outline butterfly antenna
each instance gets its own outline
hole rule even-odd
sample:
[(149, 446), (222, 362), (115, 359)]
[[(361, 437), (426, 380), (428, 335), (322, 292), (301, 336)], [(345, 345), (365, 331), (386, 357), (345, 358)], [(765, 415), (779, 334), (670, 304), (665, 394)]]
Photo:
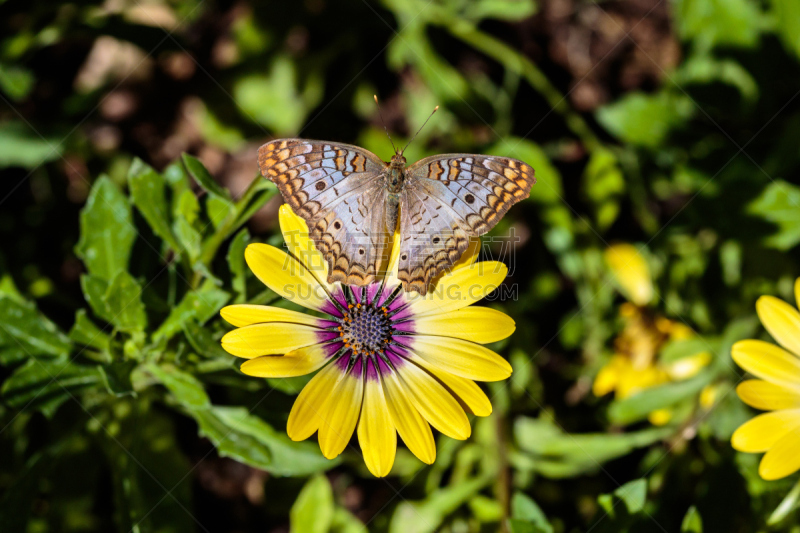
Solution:
[(379, 115), (386, 133), (395, 152), (396, 153), (398, 153), (396, 148), (392, 140), (382, 116), (380, 105), (378, 104), (378, 100), (376, 95), (373, 95), (377, 108), (378, 106)]
[(418, 130), (415, 134), (402, 150), (398, 153), (402, 154), (405, 150), (411, 143), (416, 137), (424, 127), (433, 115), (439, 108), (438, 104), (423, 124)]

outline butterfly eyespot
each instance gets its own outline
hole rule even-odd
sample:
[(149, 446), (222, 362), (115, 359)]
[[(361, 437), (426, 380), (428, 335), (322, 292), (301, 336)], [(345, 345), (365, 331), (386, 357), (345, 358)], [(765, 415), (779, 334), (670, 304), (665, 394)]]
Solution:
[(365, 254), (365, 250), (363, 248), (359, 249), (359, 255), (364, 255)]
[(315, 187), (317, 191), (321, 191), (325, 189), (326, 185), (324, 182), (321, 181), (316, 183)]
[(409, 257), (405, 253), (401, 255), (401, 260), (405, 261)]
[(340, 229), (341, 227), (341, 222), (337, 220), (338, 221), (335, 221), (333, 225), (336, 230)]
[(440, 242), (440, 238), (437, 236), (432, 239), (432, 241), (434, 244), (438, 244)]
[(465, 201), (470, 204), (474, 203), (475, 199), (475, 197), (471, 194), (467, 194), (465, 197)]

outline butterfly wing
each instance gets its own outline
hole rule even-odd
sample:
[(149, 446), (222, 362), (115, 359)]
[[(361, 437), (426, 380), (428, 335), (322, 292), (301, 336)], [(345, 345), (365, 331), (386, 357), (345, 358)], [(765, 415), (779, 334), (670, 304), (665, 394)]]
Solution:
[(481, 235), (491, 230), (512, 205), (529, 196), (531, 188), (535, 181), (534, 169), (522, 161), (501, 157), (465, 154), (447, 154), (425, 158), (407, 168), (406, 185), (400, 199), (402, 244), (398, 275), (407, 291), (412, 290), (424, 295), (432, 279), (455, 263), (469, 244), (469, 238)]
[(259, 165), (262, 175), (274, 182), (293, 211), (307, 222), (311, 237), (328, 264), (328, 283), (339, 281), (357, 285), (364, 285), (370, 282), (380, 267), (385, 248), (386, 238), (384, 219), (385, 205), (383, 179), (384, 163), (374, 154), (353, 145), (301, 139), (278, 139), (264, 145), (259, 149)]

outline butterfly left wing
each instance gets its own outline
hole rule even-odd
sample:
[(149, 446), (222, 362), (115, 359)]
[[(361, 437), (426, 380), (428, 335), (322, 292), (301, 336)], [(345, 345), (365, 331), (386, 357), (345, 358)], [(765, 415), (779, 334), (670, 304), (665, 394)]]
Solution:
[(501, 157), (465, 154), (447, 154), (425, 158), (407, 168), (406, 184), (400, 200), (402, 245), (398, 273), (406, 291), (412, 290), (422, 294), (426, 293), (431, 280), (454, 264), (468, 246), (470, 237), (482, 235), (492, 229), (512, 205), (529, 196), (531, 188), (535, 181), (534, 169), (522, 161)]
[(364, 285), (372, 281), (382, 264), (386, 241), (384, 188), (382, 175), (385, 165), (379, 158), (367, 150), (348, 144), (300, 139), (278, 139), (264, 145), (259, 150), (259, 165), (263, 176), (274, 182), (293, 211), (306, 221), (312, 239), (328, 264), (328, 283), (339, 281), (357, 285)]

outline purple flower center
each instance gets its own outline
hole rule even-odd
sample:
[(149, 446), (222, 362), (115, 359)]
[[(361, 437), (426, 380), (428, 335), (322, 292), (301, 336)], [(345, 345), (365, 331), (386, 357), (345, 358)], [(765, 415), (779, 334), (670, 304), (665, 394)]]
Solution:
[(343, 318), (340, 319), (340, 337), (346, 346), (350, 348), (355, 355), (365, 355), (380, 352), (390, 341), (394, 330), (388, 309), (384, 307), (378, 307), (369, 303), (349, 304)]

